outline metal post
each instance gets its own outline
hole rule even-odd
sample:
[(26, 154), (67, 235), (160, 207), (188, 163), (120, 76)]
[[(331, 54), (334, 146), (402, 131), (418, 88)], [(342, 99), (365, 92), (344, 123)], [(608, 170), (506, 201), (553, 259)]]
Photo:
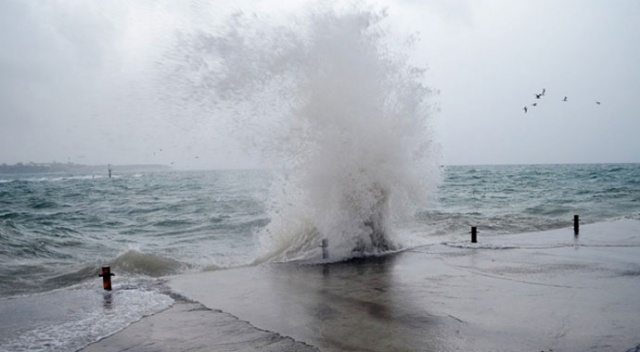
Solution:
[(579, 215), (574, 215), (574, 233), (577, 237), (579, 233)]
[(98, 276), (103, 278), (103, 286), (104, 290), (112, 290), (111, 283), (111, 276), (115, 276), (116, 275), (110, 272), (110, 267), (106, 266), (107, 267), (102, 267), (102, 272), (103, 273)]
[(324, 259), (328, 258), (328, 239), (323, 239), (322, 242), (321, 246), (322, 248), (322, 258)]
[(473, 243), (477, 243), (477, 227), (473, 226), (475, 227), (471, 227), (471, 242)]

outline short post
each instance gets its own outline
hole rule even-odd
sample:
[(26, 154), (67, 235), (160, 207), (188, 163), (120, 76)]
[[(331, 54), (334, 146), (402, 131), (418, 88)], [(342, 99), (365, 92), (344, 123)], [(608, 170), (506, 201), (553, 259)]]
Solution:
[(328, 258), (328, 239), (322, 239), (321, 248), (322, 246), (322, 258), (324, 259)]
[(98, 276), (103, 278), (103, 286), (104, 290), (112, 291), (111, 282), (111, 276), (115, 276), (116, 275), (110, 272), (110, 267), (106, 266), (107, 267), (102, 267), (102, 272), (103, 273)]
[(574, 215), (574, 232), (575, 236), (578, 236), (579, 232), (579, 215)]
[(477, 227), (473, 226), (472, 228), (471, 226), (471, 242), (473, 243), (477, 243)]

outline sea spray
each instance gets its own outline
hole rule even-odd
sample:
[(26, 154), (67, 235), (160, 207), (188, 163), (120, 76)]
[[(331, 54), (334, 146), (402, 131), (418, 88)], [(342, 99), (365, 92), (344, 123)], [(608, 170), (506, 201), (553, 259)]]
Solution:
[(330, 258), (336, 260), (356, 255), (373, 254), (398, 249), (403, 242), (394, 235), (394, 222), (411, 215), (427, 200), (440, 178), (430, 126), (431, 108), (427, 101), (433, 91), (425, 85), (425, 68), (410, 63), (410, 53), (415, 37), (399, 38), (385, 24), (388, 13), (357, 6), (339, 10), (325, 5), (313, 5), (283, 23), (258, 14), (235, 13), (220, 27), (180, 33), (177, 78), (188, 95), (214, 111), (216, 117), (225, 116), (233, 133), (250, 150), (257, 152), (266, 165), (276, 173), (269, 210), (271, 221), (259, 234), (265, 242), (265, 253), (261, 260), (286, 260), (316, 257), (321, 239), (328, 239)]

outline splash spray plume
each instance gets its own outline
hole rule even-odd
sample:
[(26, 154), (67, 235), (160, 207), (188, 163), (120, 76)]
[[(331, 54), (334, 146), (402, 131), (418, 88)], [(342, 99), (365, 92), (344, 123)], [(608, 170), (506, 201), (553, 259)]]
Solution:
[(320, 255), (318, 247), (322, 239), (328, 239), (330, 258), (335, 260), (396, 250), (403, 246), (394, 229), (394, 223), (412, 215), (427, 199), (440, 177), (429, 127), (431, 109), (426, 100), (432, 92), (424, 83), (425, 69), (411, 64), (408, 53), (415, 41), (414, 36), (400, 40), (384, 25), (387, 12), (353, 7), (341, 10), (315, 6), (303, 15), (288, 19), (286, 27), (255, 15), (235, 14), (217, 31), (198, 31), (182, 38), (183, 60), (182, 80), (199, 99), (214, 102), (219, 116), (224, 112), (235, 135), (246, 145), (259, 152), (262, 159), (276, 174), (270, 205), (271, 223), (260, 234), (266, 245), (263, 260), (309, 259)]

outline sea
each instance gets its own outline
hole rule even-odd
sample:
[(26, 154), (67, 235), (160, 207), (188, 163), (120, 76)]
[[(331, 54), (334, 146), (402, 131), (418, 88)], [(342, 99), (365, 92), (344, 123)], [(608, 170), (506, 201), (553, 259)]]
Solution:
[[(170, 136), (172, 130), (201, 132), (196, 139), (180, 139), (186, 147), (224, 135), (262, 164), (261, 170), (122, 172), (115, 166), (112, 175), (75, 173), (0, 175), (0, 351), (75, 351), (127, 327), (142, 318), (164, 310), (182, 298), (164, 283), (169, 276), (280, 262), (324, 263), (345, 261), (355, 257), (378, 256), (432, 244), (469, 242), (470, 227), (476, 227), (480, 238), (570, 227), (576, 214), (584, 224), (627, 218), (640, 219), (640, 164), (465, 166), (442, 166), (434, 118), (439, 110), (438, 87), (431, 87), (427, 64), (415, 56), (419, 35), (396, 28), (389, 12), (364, 2), (342, 7), (332, 2), (314, 2), (290, 14), (230, 9), (224, 14), (219, 4), (200, 1), (118, 4), (118, 14), (130, 16), (109, 23), (111, 12), (63, 12), (87, 24), (92, 14), (100, 14), (99, 21), (123, 30), (114, 37), (114, 48), (124, 48), (113, 69), (104, 68), (98, 81), (119, 83), (100, 87), (99, 101), (85, 115), (108, 121), (115, 115), (141, 119), (159, 127), (145, 133)], [(110, 266), (113, 290), (103, 290), (101, 267)], [(153, 12), (157, 25), (138, 20)], [(140, 40), (140, 33), (154, 34), (153, 39)]]
[[(322, 257), (321, 238), (337, 241), (329, 234), (299, 229), (287, 238), (273, 236), (274, 222), (282, 222), (271, 200), (279, 179), (267, 170), (166, 171), (99, 175), (65, 174), (0, 175), (0, 351), (74, 351), (120, 330), (143, 317), (159, 312), (172, 305), (179, 295), (163, 285), (163, 277), (283, 261), (304, 260), (311, 263), (346, 260), (354, 256), (380, 255), (438, 243), (468, 243), (470, 226), (477, 227), (479, 236), (495, 236), (572, 227), (575, 214), (582, 224), (604, 222), (627, 218), (640, 220), (640, 164), (578, 164), (558, 165), (445, 166), (441, 168), (442, 177), (428, 202), (408, 216), (390, 219), (385, 229), (393, 233), (391, 246), (372, 251), (339, 251), (339, 256)], [(109, 266), (114, 274), (112, 291), (104, 291), (100, 275), (102, 266)], [(312, 242), (313, 246), (299, 246), (301, 239)]]

